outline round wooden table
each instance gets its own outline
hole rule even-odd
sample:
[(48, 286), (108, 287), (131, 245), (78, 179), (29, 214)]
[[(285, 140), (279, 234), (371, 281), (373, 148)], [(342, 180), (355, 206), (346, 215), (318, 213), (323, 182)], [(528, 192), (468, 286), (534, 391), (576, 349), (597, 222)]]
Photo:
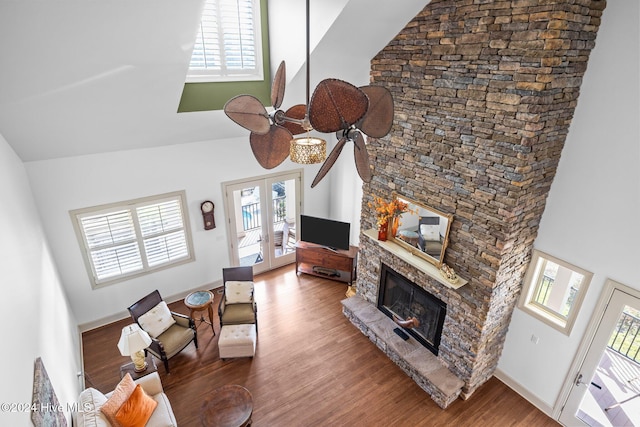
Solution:
[(210, 396), (203, 403), (201, 409), (201, 420), (203, 426), (212, 427), (242, 427), (251, 425), (251, 419), (253, 407), (252, 395), (247, 389), (239, 385), (226, 385), (212, 391)]
[(190, 309), (190, 317), (196, 320), (194, 317), (194, 312), (208, 310), (209, 320), (205, 319), (203, 314), (201, 314), (200, 323), (204, 322), (211, 325), (214, 336), (215, 336), (215, 332), (213, 324), (213, 312), (212, 305), (214, 297), (213, 293), (207, 290), (202, 291), (196, 291), (189, 294), (184, 300), (185, 305)]

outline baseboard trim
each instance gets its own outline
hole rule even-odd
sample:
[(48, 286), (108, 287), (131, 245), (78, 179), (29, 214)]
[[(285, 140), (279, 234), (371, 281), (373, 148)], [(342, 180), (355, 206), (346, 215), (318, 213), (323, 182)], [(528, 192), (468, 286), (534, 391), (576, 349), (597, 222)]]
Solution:
[(508, 375), (499, 369), (495, 369), (494, 376), (537, 408), (548, 416), (553, 419), (553, 407), (546, 403), (541, 400), (530, 392), (523, 386)]
[[(124, 311), (120, 311), (111, 315), (89, 322), (77, 325), (80, 334), (109, 324), (118, 321), (131, 317), (126, 309)], [(183, 299), (190, 293), (194, 291), (205, 289), (213, 290), (222, 287), (222, 281), (221, 279), (214, 282), (180, 292), (163, 298), (168, 303), (172, 303)]]

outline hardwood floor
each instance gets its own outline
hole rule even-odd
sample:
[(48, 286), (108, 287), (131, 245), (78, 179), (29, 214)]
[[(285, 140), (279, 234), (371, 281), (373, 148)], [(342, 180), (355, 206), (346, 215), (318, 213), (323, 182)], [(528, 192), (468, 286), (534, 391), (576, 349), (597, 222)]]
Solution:
[[(478, 390), (466, 401), (458, 400), (445, 410), (440, 409), (419, 387), (343, 316), (341, 302), (347, 289), (344, 284), (306, 275), (296, 276), (294, 266), (288, 266), (256, 277), (255, 281), (259, 324), (257, 347), (255, 357), (223, 361), (219, 359), (217, 344), (218, 336), (213, 337), (211, 327), (203, 322), (198, 328), (199, 349), (191, 345), (170, 360), (171, 374), (166, 374), (163, 364), (158, 363), (158, 370), (180, 426), (199, 426), (200, 405), (210, 392), (224, 384), (241, 384), (250, 390), (254, 400), (253, 426), (555, 426), (559, 425), (494, 377)], [(111, 391), (119, 381), (119, 367), (131, 360), (120, 355), (116, 346), (122, 327), (132, 322), (129, 318), (83, 334), (84, 360), (87, 386), (92, 386), (103, 392)], [(189, 314), (182, 301), (169, 304), (173, 311)], [(215, 308), (220, 297), (215, 291)], [(215, 329), (219, 334), (219, 323), (216, 318)]]

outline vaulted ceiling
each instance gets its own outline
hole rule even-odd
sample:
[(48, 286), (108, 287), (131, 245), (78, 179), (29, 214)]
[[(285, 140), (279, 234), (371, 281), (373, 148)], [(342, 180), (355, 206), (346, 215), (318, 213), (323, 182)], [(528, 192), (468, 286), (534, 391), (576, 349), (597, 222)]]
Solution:
[[(211, 140), (221, 140), (248, 135), (247, 131), (234, 124), (220, 111), (176, 113), (204, 0), (114, 0), (106, 1), (68, 0), (52, 1), (30, 0), (0, 0), (0, 133), (24, 162)], [(357, 85), (368, 84), (369, 60), (392, 39), (429, 1), (425, 0), (405, 0), (401, 2), (377, 2), (373, 8), (367, 0), (311, 0), (311, 85), (327, 77), (341, 78)], [(272, 71), (282, 59), (287, 62), (287, 90), (284, 106), (305, 102), (304, 49), (304, 2), (297, 0), (269, 0), (270, 43)]]

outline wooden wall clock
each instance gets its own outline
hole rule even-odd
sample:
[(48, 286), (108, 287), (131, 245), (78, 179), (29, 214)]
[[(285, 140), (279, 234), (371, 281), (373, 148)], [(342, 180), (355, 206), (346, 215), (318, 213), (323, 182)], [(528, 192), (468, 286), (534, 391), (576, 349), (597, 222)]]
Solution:
[(201, 203), (201, 211), (203, 216), (204, 226), (204, 230), (209, 230), (215, 228), (214, 210), (214, 206), (213, 202), (207, 200)]

